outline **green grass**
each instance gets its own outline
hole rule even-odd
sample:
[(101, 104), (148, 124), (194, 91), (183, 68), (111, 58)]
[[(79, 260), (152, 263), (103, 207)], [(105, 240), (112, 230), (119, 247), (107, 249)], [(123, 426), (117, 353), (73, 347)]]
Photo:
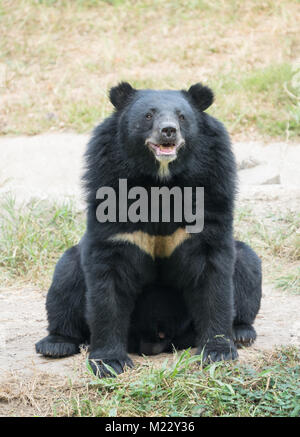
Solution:
[(225, 76), (219, 76), (216, 82), (212, 81), (212, 87), (216, 90), (217, 98), (216, 107), (212, 107), (211, 113), (225, 122), (231, 132), (239, 131), (242, 127), (246, 128), (254, 124), (257, 130), (264, 134), (271, 136), (286, 137), (288, 131), (289, 137), (293, 137), (300, 134), (298, 120), (300, 107), (293, 101), (291, 101), (285, 89), (285, 84), (290, 84), (294, 74), (292, 70), (292, 65), (287, 63), (277, 64), (275, 63), (264, 68), (254, 69), (249, 72), (239, 72), (234, 70)]
[(269, 354), (262, 355), (259, 360), (252, 364), (216, 363), (206, 366), (201, 366), (201, 358), (190, 355), (190, 351), (185, 351), (172, 364), (165, 362), (157, 368), (149, 361), (117, 378), (108, 378), (100, 380), (92, 376), (89, 381), (80, 392), (77, 387), (72, 390), (72, 385), (65, 395), (53, 404), (54, 415), (83, 416), (200, 416), (204, 417), (219, 416), (239, 416), (254, 417), (265, 416), (294, 417), (300, 415), (300, 378), (299, 351), (293, 348), (285, 348)]
[(89, 105), (83, 101), (81, 102), (73, 103), (68, 106), (67, 111), (67, 115), (65, 124), (66, 128), (68, 125), (70, 128), (75, 125), (77, 126), (77, 132), (86, 132), (90, 130), (98, 121), (104, 118), (108, 113), (108, 111), (105, 111), (105, 106), (96, 105), (98, 106)]
[(300, 261), (300, 241), (298, 232), (300, 224), (300, 213), (288, 210), (283, 213), (280, 213), (267, 210), (263, 214), (255, 215), (255, 210), (248, 206), (236, 209), (235, 221), (236, 237), (244, 241), (271, 258), (276, 257), (284, 259), (287, 261), (294, 262)]
[(293, 266), (293, 267), (289, 269), (289, 271), (281, 275), (276, 277), (275, 282), (276, 287), (285, 291), (288, 291), (295, 294), (300, 294), (300, 267), (299, 265), (297, 266)]
[(236, 238), (244, 241), (254, 248), (262, 260), (264, 279), (274, 284), (277, 288), (297, 294), (300, 292), (300, 278), (299, 274), (300, 258), (300, 239), (299, 235), (300, 221), (300, 213), (288, 210), (283, 213), (274, 212), (269, 209), (262, 214), (255, 214), (255, 210), (248, 206), (239, 208), (236, 211), (235, 224)]
[(65, 250), (78, 242), (84, 231), (85, 222), (82, 215), (76, 213), (71, 203), (59, 204), (51, 204), (41, 201), (36, 201), (31, 204), (17, 207), (14, 198), (8, 198), (2, 201), (0, 211), (0, 275), (2, 285), (9, 284), (19, 281), (25, 281), (42, 286), (49, 283), (55, 263)]

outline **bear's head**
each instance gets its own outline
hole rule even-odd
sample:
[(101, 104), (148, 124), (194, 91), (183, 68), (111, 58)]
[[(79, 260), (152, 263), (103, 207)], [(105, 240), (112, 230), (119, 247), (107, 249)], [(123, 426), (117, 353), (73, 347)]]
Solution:
[(198, 83), (190, 87), (188, 91), (158, 90), (136, 90), (128, 83), (124, 82), (110, 90), (110, 99), (119, 117), (119, 136), (122, 147), (124, 147), (129, 158), (134, 158), (137, 164), (143, 160), (144, 168), (155, 168), (161, 178), (169, 178), (169, 165), (172, 161), (173, 167), (190, 153), (199, 138), (203, 113), (213, 102), (213, 93), (209, 88)]

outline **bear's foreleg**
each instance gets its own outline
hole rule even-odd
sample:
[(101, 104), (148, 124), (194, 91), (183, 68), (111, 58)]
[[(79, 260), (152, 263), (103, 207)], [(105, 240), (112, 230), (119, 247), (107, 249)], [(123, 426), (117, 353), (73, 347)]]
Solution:
[(211, 249), (211, 253), (207, 257), (204, 269), (198, 281), (185, 289), (185, 297), (188, 307), (193, 319), (196, 333), (197, 354), (203, 353), (203, 361), (235, 360), (238, 356), (237, 351), (233, 341), (233, 329), (232, 331), (234, 312), (233, 289), (232, 271), (233, 273), (233, 257), (230, 250)]

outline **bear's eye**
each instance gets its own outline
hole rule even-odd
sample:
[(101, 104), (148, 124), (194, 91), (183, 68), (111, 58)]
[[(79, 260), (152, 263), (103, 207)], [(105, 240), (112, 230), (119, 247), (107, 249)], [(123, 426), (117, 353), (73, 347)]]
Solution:
[(179, 117), (180, 122), (181, 121), (185, 120), (185, 118), (183, 114), (180, 114)]
[(145, 117), (147, 117), (145, 118), (149, 120), (152, 119), (153, 115), (151, 113), (147, 113)]

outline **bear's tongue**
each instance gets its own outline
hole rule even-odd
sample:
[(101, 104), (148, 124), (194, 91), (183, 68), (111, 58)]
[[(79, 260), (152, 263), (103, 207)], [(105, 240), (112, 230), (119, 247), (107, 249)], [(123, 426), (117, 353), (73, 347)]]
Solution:
[(164, 145), (158, 145), (156, 149), (158, 155), (167, 155), (174, 154), (175, 150), (176, 150), (175, 145), (166, 146)]
[(176, 148), (177, 148), (175, 144), (157, 144), (150, 142), (148, 144), (155, 152), (156, 156), (161, 156), (176, 155)]

